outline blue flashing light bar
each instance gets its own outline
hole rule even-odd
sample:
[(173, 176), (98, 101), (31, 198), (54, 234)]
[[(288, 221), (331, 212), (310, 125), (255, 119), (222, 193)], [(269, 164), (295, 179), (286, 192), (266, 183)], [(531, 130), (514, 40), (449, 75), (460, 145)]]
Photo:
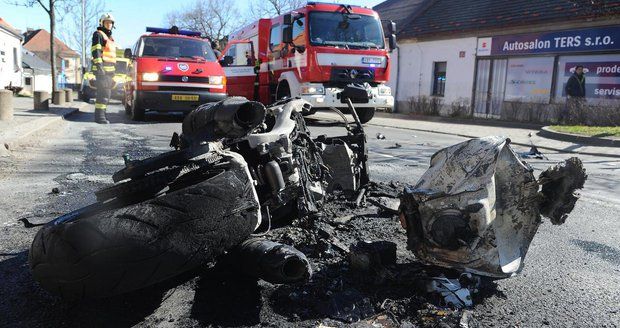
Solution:
[(189, 36), (193, 36), (200, 37), (202, 33), (195, 31), (183, 30), (176, 28), (178, 27), (173, 26), (172, 28), (166, 28), (148, 27), (146, 28), (146, 32), (157, 33), (176, 34)]

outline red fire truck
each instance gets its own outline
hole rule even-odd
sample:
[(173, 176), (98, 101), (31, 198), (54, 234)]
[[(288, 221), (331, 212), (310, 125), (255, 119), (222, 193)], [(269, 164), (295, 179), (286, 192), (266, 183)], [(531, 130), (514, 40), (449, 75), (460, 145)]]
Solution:
[(146, 27), (147, 34), (142, 35), (132, 49), (125, 49), (125, 57), (132, 58), (133, 68), (132, 73), (132, 82), (126, 85), (124, 103), (127, 114), (134, 120), (143, 120), (146, 110), (165, 112), (189, 112), (201, 104), (208, 102), (218, 101), (226, 97), (226, 78), (208, 40), (201, 38), (199, 32), (181, 30), (174, 26), (170, 29)]
[(344, 99), (340, 99), (339, 94), (348, 83), (367, 83), (372, 95), (371, 99), (354, 101), (361, 122), (367, 122), (372, 118), (377, 108), (392, 108), (394, 103), (390, 88), (385, 85), (389, 78), (390, 53), (396, 46), (394, 33), (395, 25), (390, 21), (387, 46), (382, 25), (377, 13), (371, 9), (357, 6), (312, 2), (308, 2), (306, 6), (272, 19), (261, 19), (230, 35), (229, 42), (219, 59), (226, 75), (229, 95), (239, 95), (268, 104), (283, 97), (300, 97), (313, 104), (313, 111), (322, 107), (335, 107), (343, 110), (347, 109)]

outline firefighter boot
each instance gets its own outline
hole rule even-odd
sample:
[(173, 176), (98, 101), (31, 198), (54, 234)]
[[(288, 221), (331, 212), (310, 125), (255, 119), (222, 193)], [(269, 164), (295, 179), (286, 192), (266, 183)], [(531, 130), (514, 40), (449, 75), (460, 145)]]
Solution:
[(109, 124), (109, 122), (106, 118), (106, 113), (105, 109), (95, 109), (95, 122), (101, 124)]

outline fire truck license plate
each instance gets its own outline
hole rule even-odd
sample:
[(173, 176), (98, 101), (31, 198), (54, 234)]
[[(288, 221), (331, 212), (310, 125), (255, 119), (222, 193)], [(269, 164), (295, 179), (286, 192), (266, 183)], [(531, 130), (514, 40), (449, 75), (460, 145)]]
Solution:
[(175, 101), (198, 101), (199, 99), (199, 95), (172, 95), (172, 100)]

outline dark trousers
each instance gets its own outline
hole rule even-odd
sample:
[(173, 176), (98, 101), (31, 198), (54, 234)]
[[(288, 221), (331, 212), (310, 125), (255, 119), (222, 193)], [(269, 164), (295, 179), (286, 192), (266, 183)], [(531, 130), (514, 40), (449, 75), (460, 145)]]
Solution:
[(585, 114), (584, 110), (585, 104), (585, 98), (581, 97), (568, 97), (566, 103), (564, 107), (560, 112), (559, 119), (559, 124), (566, 124), (585, 123)]
[(101, 109), (106, 110), (110, 98), (113, 85), (113, 79), (114, 73), (96, 73), (96, 94), (95, 109)]

